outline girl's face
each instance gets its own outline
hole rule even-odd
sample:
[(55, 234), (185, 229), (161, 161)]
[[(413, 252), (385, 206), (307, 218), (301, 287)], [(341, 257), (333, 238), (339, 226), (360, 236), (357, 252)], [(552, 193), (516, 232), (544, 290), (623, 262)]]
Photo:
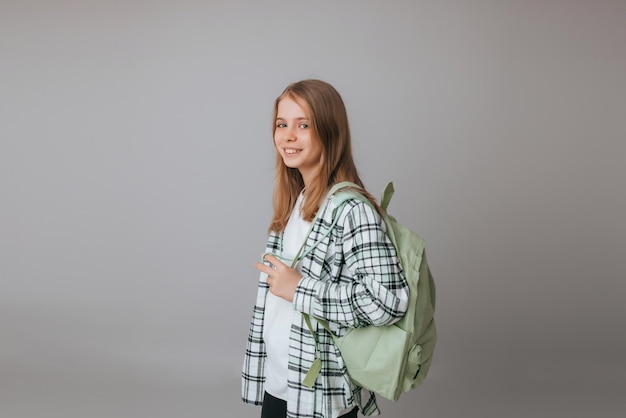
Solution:
[(276, 148), (280, 154), (286, 167), (296, 168), (300, 171), (306, 186), (309, 182), (317, 173), (320, 167), (323, 148), (321, 142), (314, 134), (310, 124), (310, 120), (308, 108), (304, 108), (297, 102), (289, 97), (285, 97), (278, 102), (277, 115), (275, 122), (274, 141)]

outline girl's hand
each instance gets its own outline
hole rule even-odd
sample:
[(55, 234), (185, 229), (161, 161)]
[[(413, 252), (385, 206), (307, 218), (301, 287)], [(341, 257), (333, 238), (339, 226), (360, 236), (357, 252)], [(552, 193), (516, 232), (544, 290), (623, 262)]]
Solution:
[(286, 265), (276, 257), (267, 253), (263, 259), (274, 266), (273, 268), (262, 263), (256, 262), (255, 266), (259, 271), (268, 274), (267, 281), (271, 293), (292, 303), (299, 280), (303, 277), (296, 270)]

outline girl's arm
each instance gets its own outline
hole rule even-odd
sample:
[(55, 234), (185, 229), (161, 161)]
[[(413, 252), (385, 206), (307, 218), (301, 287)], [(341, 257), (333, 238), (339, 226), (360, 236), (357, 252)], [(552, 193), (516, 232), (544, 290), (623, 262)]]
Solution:
[(309, 277), (303, 277), (298, 284), (293, 301), (295, 309), (326, 320), (346, 326), (355, 327), (370, 325), (386, 325), (398, 321), (406, 312), (408, 297), (408, 287), (393, 245), (384, 232), (382, 219), (372, 207), (362, 202), (355, 200), (349, 202), (344, 209), (347, 213), (342, 223), (341, 240), (334, 249), (342, 251), (344, 265), (352, 276), (352, 281), (319, 280)]

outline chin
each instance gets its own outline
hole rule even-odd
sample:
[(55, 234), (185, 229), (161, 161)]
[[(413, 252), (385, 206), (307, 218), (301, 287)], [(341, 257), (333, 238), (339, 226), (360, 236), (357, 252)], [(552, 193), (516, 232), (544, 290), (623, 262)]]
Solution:
[(293, 161), (286, 161), (283, 157), (283, 163), (286, 167), (294, 169), (297, 169), (299, 166), (299, 164)]

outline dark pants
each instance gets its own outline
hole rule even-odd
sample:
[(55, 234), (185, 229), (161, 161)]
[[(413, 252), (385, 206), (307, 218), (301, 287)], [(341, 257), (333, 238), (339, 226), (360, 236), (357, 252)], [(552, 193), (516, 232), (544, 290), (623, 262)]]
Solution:
[[(262, 407), (262, 411), (261, 418), (281, 418), (286, 417), (287, 411), (287, 406), (286, 401), (277, 398), (265, 392)], [(356, 418), (358, 409), (356, 407), (349, 412), (345, 414), (340, 416), (340, 418)]]

